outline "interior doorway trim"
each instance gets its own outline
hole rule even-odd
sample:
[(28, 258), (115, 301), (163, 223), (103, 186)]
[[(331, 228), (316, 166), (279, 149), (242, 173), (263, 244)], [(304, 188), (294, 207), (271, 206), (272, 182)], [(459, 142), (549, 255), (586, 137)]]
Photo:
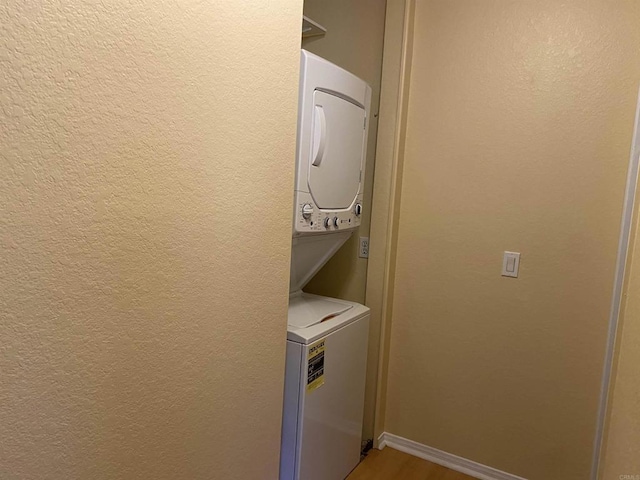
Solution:
[(613, 291), (610, 313), (608, 334), (601, 388), (591, 472), (591, 480), (597, 480), (599, 471), (604, 439), (606, 419), (608, 409), (614, 357), (622, 299), (629, 245), (632, 232), (634, 208), (637, 188), (639, 164), (640, 160), (640, 91), (639, 91), (631, 153), (629, 164), (621, 225)]
[(404, 138), (413, 38), (413, 14), (416, 0), (387, 0), (380, 108), (380, 121), (378, 127), (370, 236), (370, 251), (366, 287), (366, 303), (371, 309), (372, 325), (379, 329), (375, 398), (373, 409), (373, 436), (375, 445), (384, 428), (386, 405), (386, 391), (390, 326), (393, 297), (393, 284), (395, 265), (395, 250), (400, 200), (400, 188), (404, 150)]

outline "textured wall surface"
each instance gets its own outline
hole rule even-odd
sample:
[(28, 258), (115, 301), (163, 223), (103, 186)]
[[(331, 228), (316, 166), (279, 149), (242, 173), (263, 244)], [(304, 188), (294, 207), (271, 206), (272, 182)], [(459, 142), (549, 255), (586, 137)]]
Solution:
[[(635, 246), (632, 238), (626, 272), (627, 283), (622, 306), (616, 355), (616, 366), (612, 380), (609, 401), (609, 416), (601, 460), (601, 480), (620, 480), (625, 475), (640, 475), (640, 267), (640, 238), (638, 234), (638, 224), (640, 208), (640, 192), (637, 192), (635, 210)], [(636, 160), (640, 154), (640, 132), (636, 132), (634, 156)]]
[(603, 474), (601, 480), (620, 480), (622, 475), (640, 475), (640, 327), (640, 264), (639, 238), (636, 231), (636, 242), (631, 266), (624, 318), (622, 322), (621, 340), (618, 353), (618, 365), (611, 398), (611, 412), (609, 421), (606, 448), (602, 458)]
[[(398, 244), (385, 430), (532, 480), (583, 480), (589, 476), (620, 222), (640, 68), (640, 2), (628, 0), (524, 1), (416, 1), (415, 31)], [(519, 279), (500, 277), (503, 250), (522, 252)]]
[(0, 389), (0, 476), (3, 480), (54, 479), (277, 479), (286, 322), (301, 4), (298, 0), (197, 2), (94, 1), (52, 2), (8, 1), (0, 7)]

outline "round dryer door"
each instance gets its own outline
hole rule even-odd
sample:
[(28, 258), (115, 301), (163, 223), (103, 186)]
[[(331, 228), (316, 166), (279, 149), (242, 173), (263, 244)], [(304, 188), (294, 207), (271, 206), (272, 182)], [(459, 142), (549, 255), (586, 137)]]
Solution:
[(314, 94), (313, 134), (308, 182), (310, 192), (319, 209), (336, 210), (350, 208), (360, 190), (361, 174), (364, 160), (363, 155), (365, 148), (365, 109), (335, 95), (316, 90)]

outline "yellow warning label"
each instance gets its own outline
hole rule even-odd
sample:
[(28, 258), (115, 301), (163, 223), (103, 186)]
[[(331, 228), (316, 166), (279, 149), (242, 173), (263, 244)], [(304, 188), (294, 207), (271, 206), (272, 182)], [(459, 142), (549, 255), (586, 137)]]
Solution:
[(324, 384), (324, 370), (325, 348), (325, 338), (309, 346), (308, 357), (308, 364), (307, 391), (312, 392)]

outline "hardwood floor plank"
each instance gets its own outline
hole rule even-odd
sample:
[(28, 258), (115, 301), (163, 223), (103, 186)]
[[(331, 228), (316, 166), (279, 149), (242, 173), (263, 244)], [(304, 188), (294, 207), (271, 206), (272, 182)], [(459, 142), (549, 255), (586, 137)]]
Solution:
[(402, 452), (386, 447), (383, 451), (372, 449), (367, 456), (349, 476), (346, 480), (475, 480), (474, 478)]

